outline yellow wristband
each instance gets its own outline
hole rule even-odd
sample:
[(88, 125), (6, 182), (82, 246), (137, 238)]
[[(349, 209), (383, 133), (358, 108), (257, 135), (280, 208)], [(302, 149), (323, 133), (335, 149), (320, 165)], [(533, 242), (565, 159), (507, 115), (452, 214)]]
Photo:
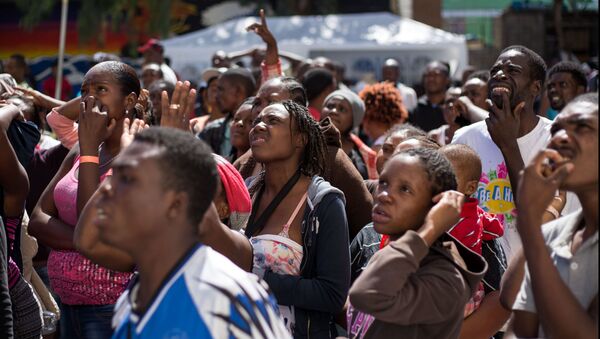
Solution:
[(92, 163), (99, 164), (99, 157), (97, 156), (81, 156), (79, 160), (79, 162), (80, 164), (85, 163)]

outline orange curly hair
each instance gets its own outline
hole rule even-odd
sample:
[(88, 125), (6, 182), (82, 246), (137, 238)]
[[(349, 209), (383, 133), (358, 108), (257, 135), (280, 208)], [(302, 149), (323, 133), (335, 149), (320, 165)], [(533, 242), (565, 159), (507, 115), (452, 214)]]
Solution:
[(408, 113), (403, 104), (401, 95), (398, 89), (392, 83), (386, 82), (367, 85), (359, 94), (365, 105), (365, 115), (364, 120), (366, 120), (383, 123), (389, 126), (407, 121)]

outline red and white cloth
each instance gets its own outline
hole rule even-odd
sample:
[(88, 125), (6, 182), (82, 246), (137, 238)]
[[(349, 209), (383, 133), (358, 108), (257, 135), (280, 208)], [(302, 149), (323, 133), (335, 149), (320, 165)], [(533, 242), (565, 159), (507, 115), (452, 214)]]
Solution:
[(225, 191), (230, 213), (229, 222), (231, 228), (237, 230), (245, 228), (252, 208), (250, 196), (246, 186), (242, 177), (235, 167), (224, 158), (216, 154), (213, 154), (214, 158), (217, 163), (217, 168), (221, 182)]

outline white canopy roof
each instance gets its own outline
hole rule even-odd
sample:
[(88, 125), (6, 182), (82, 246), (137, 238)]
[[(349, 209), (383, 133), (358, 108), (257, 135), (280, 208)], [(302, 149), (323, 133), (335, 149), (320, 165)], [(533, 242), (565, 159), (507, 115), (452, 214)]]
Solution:
[[(321, 16), (299, 16), (267, 18), (269, 28), (277, 39), (279, 49), (295, 53), (305, 57), (324, 55), (345, 63), (348, 77), (357, 79), (366, 73), (372, 72), (379, 76), (379, 69), (384, 60), (390, 56), (399, 60), (404, 80), (417, 80), (424, 65), (430, 60), (439, 59), (450, 63), (453, 73), (461, 72), (468, 62), (466, 42), (464, 36), (450, 33), (413, 20), (404, 18), (388, 13), (367, 13)], [(163, 41), (165, 48), (165, 54), (171, 58), (173, 67), (185, 78), (197, 78), (202, 69), (209, 67), (212, 54), (219, 49), (229, 52), (255, 47), (265, 47), (262, 41), (256, 34), (246, 32), (245, 27), (260, 20), (256, 17), (247, 17), (232, 20), (197, 31)]]

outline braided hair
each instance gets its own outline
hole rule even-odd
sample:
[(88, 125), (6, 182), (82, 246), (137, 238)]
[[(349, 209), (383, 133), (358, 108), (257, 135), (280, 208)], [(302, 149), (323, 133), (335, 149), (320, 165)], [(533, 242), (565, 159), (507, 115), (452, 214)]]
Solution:
[[(326, 155), (326, 145), (325, 138), (319, 127), (318, 123), (314, 120), (305, 106), (300, 105), (294, 101), (290, 100), (286, 100), (277, 104), (282, 104), (289, 114), (291, 120), (295, 122), (296, 128), (295, 133), (299, 133), (304, 135), (306, 143), (300, 159), (299, 169), (302, 174), (311, 177), (316, 175), (321, 176), (325, 173)], [(261, 188), (264, 183), (264, 169), (249, 188), (250, 195), (253, 196)]]

